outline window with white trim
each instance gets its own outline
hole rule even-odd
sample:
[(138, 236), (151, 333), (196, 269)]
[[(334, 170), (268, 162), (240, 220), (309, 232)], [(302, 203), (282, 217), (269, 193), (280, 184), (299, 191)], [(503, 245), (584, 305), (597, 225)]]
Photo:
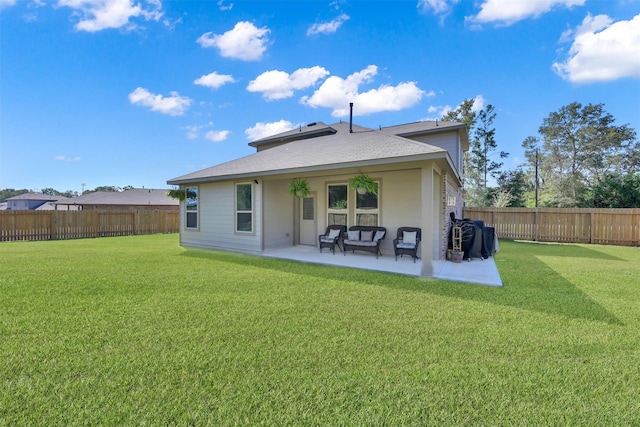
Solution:
[(198, 229), (198, 214), (199, 210), (198, 207), (199, 206), (198, 199), (198, 187), (186, 187), (185, 208), (185, 227), (189, 229)]
[(327, 205), (328, 217), (328, 225), (348, 225), (348, 188), (347, 184), (331, 184), (327, 186), (328, 201)]
[(238, 183), (235, 185), (236, 191), (235, 193), (236, 197), (235, 221), (236, 219), (236, 232), (249, 233), (253, 233), (253, 187), (251, 183)]
[(379, 182), (376, 182), (378, 189), (378, 194), (374, 194), (370, 192), (364, 194), (360, 194), (356, 191), (355, 195), (356, 199), (356, 208), (355, 212), (356, 218), (356, 225), (369, 226), (379, 226), (379, 203), (380, 187)]

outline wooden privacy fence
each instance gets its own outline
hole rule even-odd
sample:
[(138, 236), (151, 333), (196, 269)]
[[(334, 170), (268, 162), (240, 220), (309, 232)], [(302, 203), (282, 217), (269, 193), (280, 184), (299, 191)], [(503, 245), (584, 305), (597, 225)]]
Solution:
[(162, 233), (177, 233), (179, 229), (180, 211), (157, 210), (96, 211), (0, 211), (0, 241), (35, 240), (56, 240), (98, 237), (136, 235)]
[(499, 238), (554, 242), (586, 243), (631, 246), (640, 246), (640, 209), (599, 209), (577, 208), (487, 208), (465, 207), (463, 211), (464, 218), (469, 218), (484, 221), (486, 225), (494, 227)]

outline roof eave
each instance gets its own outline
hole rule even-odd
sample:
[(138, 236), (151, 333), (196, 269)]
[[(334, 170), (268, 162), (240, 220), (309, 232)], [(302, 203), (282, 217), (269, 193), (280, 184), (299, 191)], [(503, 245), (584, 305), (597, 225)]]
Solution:
[(180, 186), (178, 185), (192, 184), (254, 178), (259, 176), (261, 177), (294, 174), (360, 167), (394, 164), (395, 163), (405, 163), (429, 160), (446, 159), (451, 166), (452, 163), (447, 152), (443, 150), (425, 154), (367, 160), (319, 165), (286, 169), (258, 171), (237, 174), (233, 174), (185, 179), (174, 179), (166, 182), (166, 184)]

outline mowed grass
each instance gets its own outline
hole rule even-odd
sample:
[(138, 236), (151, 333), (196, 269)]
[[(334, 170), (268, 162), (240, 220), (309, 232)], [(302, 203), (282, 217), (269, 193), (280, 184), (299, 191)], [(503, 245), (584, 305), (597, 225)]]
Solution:
[(302, 425), (578, 425), (607, 426), (640, 424), (640, 248), (503, 242), (495, 259), (505, 286), (498, 288), (291, 262), (217, 251), (189, 250), (179, 247), (177, 234), (63, 241), (0, 243), (0, 425)]

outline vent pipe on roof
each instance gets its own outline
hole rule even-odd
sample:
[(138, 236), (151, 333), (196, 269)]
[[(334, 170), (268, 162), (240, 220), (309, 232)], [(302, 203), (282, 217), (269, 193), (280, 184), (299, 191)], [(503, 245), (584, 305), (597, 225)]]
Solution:
[(348, 105), (350, 105), (350, 114), (349, 129), (349, 133), (351, 133), (353, 132), (352, 127), (353, 109), (353, 102), (352, 102)]

